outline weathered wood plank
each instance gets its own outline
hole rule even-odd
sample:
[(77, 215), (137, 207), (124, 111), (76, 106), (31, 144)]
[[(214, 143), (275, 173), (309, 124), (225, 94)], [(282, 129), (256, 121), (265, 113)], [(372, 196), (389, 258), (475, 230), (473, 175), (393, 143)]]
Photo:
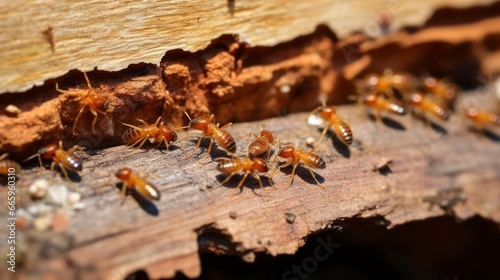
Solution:
[[(251, 262), (255, 252), (266, 252), (271, 255), (292, 254), (301, 246), (308, 235), (334, 226), (336, 222), (353, 217), (378, 217), (390, 227), (412, 221), (453, 213), (459, 218), (481, 215), (500, 223), (500, 205), (497, 187), (500, 182), (500, 169), (498, 140), (480, 136), (466, 129), (465, 122), (457, 115), (443, 127), (448, 131), (445, 136), (408, 117), (393, 119), (400, 124), (397, 129), (377, 124), (369, 120), (363, 110), (357, 106), (342, 106), (338, 109), (340, 116), (348, 116), (356, 141), (349, 150), (329, 138), (318, 147), (327, 164), (327, 170), (316, 170), (326, 189), (317, 187), (306, 170), (299, 170), (293, 185), (287, 189), (288, 172), (278, 172), (275, 178), (276, 186), (259, 189), (255, 180), (249, 179), (241, 193), (234, 189), (239, 179), (235, 177), (228, 185), (212, 191), (207, 191), (207, 186), (218, 184), (214, 161), (201, 165), (202, 150), (197, 157), (185, 157), (193, 151), (195, 138), (184, 142), (186, 151), (175, 148), (165, 153), (154, 149), (143, 151), (131, 149), (123, 146), (89, 152), (79, 183), (70, 183), (56, 176), (53, 180), (47, 171), (41, 177), (50, 180), (52, 185), (63, 184), (82, 194), (85, 208), (79, 211), (57, 209), (70, 217), (70, 224), (65, 232), (57, 234), (39, 233), (31, 227), (18, 233), (20, 238), (32, 241), (24, 275), (39, 273), (54, 276), (79, 275), (86, 279), (114, 279), (139, 269), (146, 269), (152, 278), (169, 277), (179, 270), (192, 278), (200, 273), (198, 250), (208, 250), (206, 238), (225, 248), (222, 252), (239, 255)], [(112, 178), (117, 168), (127, 166), (146, 174), (153, 174), (150, 180), (160, 188), (162, 196), (161, 202), (140, 206), (136, 200), (130, 198), (120, 207), (121, 198)], [(296, 114), (259, 122), (263, 127), (274, 132), (283, 144), (303, 145), (308, 136), (319, 137), (320, 131), (306, 125), (307, 114)], [(37, 168), (23, 172), (18, 187), (19, 207), (25, 208), (34, 203), (27, 199), (26, 187), (40, 177)], [(231, 132), (237, 139), (238, 153), (243, 154), (248, 142), (245, 138), (249, 131), (259, 131), (259, 123), (237, 123)], [(372, 166), (382, 158), (392, 158), (391, 172), (385, 175), (372, 171)], [(285, 217), (289, 213), (296, 217), (291, 224)], [(224, 155), (217, 149), (211, 156), (216, 157)], [(0, 207), (6, 207), (6, 201), (1, 200)], [(95, 188), (107, 183), (109, 187)], [(47, 200), (35, 204), (47, 204)], [(2, 236), (6, 229), (0, 228)]]
[(167, 50), (178, 49), (193, 51), (200, 50), (222, 34), (238, 34), (243, 41), (255, 46), (271, 46), (312, 32), (318, 24), (328, 24), (341, 38), (355, 30), (361, 30), (371, 35), (378, 35), (380, 31), (377, 22), (383, 14), (393, 19), (391, 25), (395, 30), (405, 25), (421, 25), (437, 8), (450, 6), (458, 8), (479, 5), (492, 4), (493, 0), (471, 1), (429, 0), (413, 2), (398, 0), (358, 0), (354, 1), (322, 0), (311, 2), (299, 0), (251, 1), (247, 0), (227, 1), (84, 1), (65, 1), (61, 2), (27, 0), (13, 3), (5, 1), (0, 7), (0, 38), (4, 43), (0, 47), (0, 93), (24, 91), (49, 79), (59, 77), (73, 69), (88, 71), (96, 67), (101, 70), (117, 71), (136, 63), (147, 63), (158, 64)]

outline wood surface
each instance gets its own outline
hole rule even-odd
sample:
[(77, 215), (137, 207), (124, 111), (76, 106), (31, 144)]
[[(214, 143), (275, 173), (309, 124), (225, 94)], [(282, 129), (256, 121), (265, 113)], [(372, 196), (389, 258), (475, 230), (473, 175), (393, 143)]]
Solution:
[[(172, 277), (177, 271), (194, 278), (200, 274), (199, 252), (236, 255), (251, 263), (258, 254), (293, 254), (311, 234), (323, 231), (351, 218), (373, 218), (390, 228), (401, 224), (443, 215), (453, 215), (460, 220), (477, 215), (500, 223), (500, 163), (499, 134), (489, 133), (485, 136), (469, 130), (465, 120), (456, 115), (440, 128), (431, 128), (409, 116), (385, 119), (386, 126), (373, 122), (358, 105), (339, 106), (339, 115), (348, 117), (356, 139), (350, 149), (329, 137), (317, 148), (327, 163), (327, 169), (315, 171), (326, 190), (316, 186), (308, 171), (300, 168), (293, 185), (286, 189), (290, 168), (276, 174), (274, 189), (262, 177), (266, 186), (262, 191), (255, 180), (248, 178), (241, 193), (234, 188), (240, 177), (236, 176), (227, 184), (213, 191), (207, 189), (224, 179), (215, 169), (216, 162), (210, 160), (225, 155), (220, 149), (203, 159), (204, 150), (194, 151), (197, 133), (182, 141), (185, 151), (176, 146), (167, 152), (155, 149), (138, 150), (124, 146), (88, 151), (84, 161), (85, 168), (72, 182), (44, 171), (41, 176), (35, 161), (20, 174), (18, 182), (17, 205), (22, 214), (35, 207), (45, 209), (17, 229), (19, 270), (15, 279), (122, 279), (130, 273), (144, 268), (151, 278)], [(59, 77), (73, 69), (118, 71), (134, 63), (158, 64), (169, 50), (199, 51), (222, 34), (235, 34), (252, 46), (272, 46), (312, 32), (319, 23), (327, 24), (340, 38), (361, 29), (366, 35), (379, 35), (372, 28), (382, 12), (394, 16), (391, 28), (422, 24), (438, 7), (484, 5), (495, 1), (455, 1), (429, 0), (416, 2), (400, 1), (317, 1), (313, 4), (302, 1), (235, 1), (203, 2), (193, 1), (154, 1), (82, 2), (25, 1), (0, 5), (0, 36), (7, 43), (0, 45), (0, 92), (20, 92), (47, 81)], [(412, 35), (398, 34), (370, 42), (358, 48), (359, 42), (353, 42), (354, 54), (362, 57), (353, 63), (344, 51), (341, 55), (349, 66), (338, 69), (350, 81), (366, 71), (381, 71), (387, 67), (399, 70), (416, 71), (426, 53), (441, 41), (454, 46), (470, 41), (480, 46), (497, 33), (498, 17), (471, 24), (430, 28)], [(307, 113), (289, 115), (276, 111), (275, 118), (253, 123), (239, 123), (229, 130), (237, 139), (238, 153), (242, 156), (249, 141), (246, 137), (250, 131), (258, 132), (260, 125), (274, 132), (283, 144), (304, 145), (307, 136), (319, 137), (319, 130), (306, 124)], [(38, 130), (50, 130), (67, 141), (69, 134), (60, 134), (62, 125), (57, 112), (61, 106), (53, 96), (44, 96), (27, 105), (19, 100), (13, 103), (35, 115), (42, 106), (50, 107), (36, 125), (22, 118), (4, 118), (3, 124), (28, 126), (20, 131), (31, 149), (49, 135)], [(129, 197), (123, 205), (114, 173), (125, 165), (145, 175), (161, 190), (162, 201), (150, 203), (137, 197)], [(29, 198), (28, 187), (39, 178), (48, 179), (51, 188), (62, 185), (82, 195), (83, 209), (78, 210), (55, 205), (49, 198), (33, 201)], [(155, 119), (157, 110), (148, 109), (165, 106), (156, 99), (156, 91), (165, 94), (157, 72), (150, 69), (142, 80), (129, 73), (135, 83), (152, 89), (145, 110)], [(142, 87), (122, 87), (104, 83), (102, 87), (130, 96), (134, 106), (141, 97)], [(475, 56), (486, 74), (497, 72), (493, 51)], [(373, 166), (385, 158), (393, 160), (389, 171), (373, 172)], [(35, 224), (45, 217), (53, 224), (48, 229), (42, 230)], [(413, 56), (402, 53), (388, 61), (394, 45)], [(484, 94), (469, 93), (467, 97), (484, 104)], [(0, 279), (10, 279), (11, 275), (1, 265)], [(5, 197), (8, 189), (0, 187), (0, 197)], [(343, 51), (350, 41), (342, 42), (338, 49)], [(7, 234), (6, 227), (0, 227), (0, 236)], [(0, 210), (0, 219), (5, 220), (7, 214)], [(7, 201), (2, 199), (0, 206), (5, 210)], [(181, 81), (176, 75), (166, 76), (173, 80)], [(191, 98), (196, 106), (202, 98)], [(277, 63), (265, 61), (271, 69)], [(297, 67), (286, 58), (289, 68)], [(410, 62), (400, 57), (415, 57)], [(58, 216), (63, 222), (54, 224)], [(445, 67), (457, 67), (452, 62)]]
[(420, 25), (426, 21), (436, 9), (446, 7), (460, 8), (491, 4), (494, 0), (427, 0), (423, 1), (383, 0), (357, 0), (353, 1), (321, 0), (311, 2), (299, 0), (254, 1), (248, 0), (224, 1), (97, 1), (74, 1), (25, 0), (16, 2), (2, 1), (0, 8), (0, 38), (4, 43), (0, 45), (0, 93), (25, 91), (36, 85), (41, 85), (47, 80), (59, 77), (74, 69), (89, 71), (95, 68), (107, 71), (119, 71), (132, 64), (143, 63), (159, 64), (166, 51), (177, 49), (196, 51), (204, 48), (214, 39), (224, 34), (237, 34), (242, 41), (254, 46), (272, 46), (312, 32), (320, 24), (326, 24), (341, 38), (355, 31), (361, 31), (372, 37), (382, 34), (378, 24), (383, 17), (392, 19), (391, 30), (397, 30), (402, 27)]
[[(36, 167), (23, 171), (18, 182), (19, 208), (50, 202), (45, 201), (31, 202), (27, 196), (27, 186), (41, 177), (50, 181), (52, 185), (64, 185), (82, 194), (85, 208), (78, 211), (55, 209), (68, 215), (70, 223), (66, 230), (41, 232), (30, 227), (18, 231), (18, 239), (26, 240), (29, 251), (24, 269), (17, 272), (18, 279), (32, 275), (50, 277), (45, 279), (122, 279), (125, 275), (140, 269), (145, 269), (151, 278), (171, 277), (178, 271), (191, 278), (200, 275), (199, 251), (238, 255), (250, 263), (258, 252), (272, 255), (293, 254), (311, 234), (326, 230), (347, 219), (375, 217), (388, 227), (441, 215), (455, 215), (459, 220), (478, 215), (500, 223), (499, 185), (500, 181), (499, 138), (489, 134), (483, 136), (467, 129), (467, 121), (454, 114), (450, 121), (434, 129), (408, 116), (387, 118), (384, 125), (372, 121), (360, 106), (351, 105), (337, 107), (340, 117), (347, 116), (354, 134), (354, 142), (349, 149), (330, 136), (317, 147), (328, 168), (315, 171), (325, 190), (315, 185), (307, 170), (299, 169), (293, 185), (286, 189), (290, 168), (276, 174), (274, 188), (269, 186), (264, 178), (265, 189), (259, 189), (256, 180), (248, 179), (240, 193), (235, 187), (240, 177), (236, 176), (227, 184), (210, 192), (207, 187), (217, 185), (224, 177), (218, 176), (213, 159), (224, 155), (223, 151), (215, 149), (210, 156), (203, 158), (205, 150), (194, 151), (197, 133), (191, 132), (189, 140), (182, 141), (185, 151), (173, 146), (168, 152), (153, 149), (140, 150), (122, 146), (101, 150), (88, 151), (83, 172), (72, 183), (45, 170), (41, 176)], [(303, 145), (307, 137), (319, 138), (320, 130), (307, 125), (308, 113), (300, 113), (257, 122), (236, 124), (230, 132), (237, 140), (238, 154), (244, 155), (248, 141), (246, 137), (250, 131), (259, 131), (259, 125), (274, 132), (282, 144)], [(114, 174), (118, 168), (127, 166), (149, 176), (149, 180), (160, 188), (162, 199), (158, 202), (150, 203), (129, 197), (123, 205)], [(389, 172), (374, 172), (372, 167), (384, 158), (393, 159)], [(1, 200), (0, 207), (4, 208), (6, 201)], [(7, 188), (0, 188), (1, 197)], [(202, 146), (206, 147), (209, 141), (203, 141)], [(0, 233), (4, 234), (6, 229), (2, 226)]]

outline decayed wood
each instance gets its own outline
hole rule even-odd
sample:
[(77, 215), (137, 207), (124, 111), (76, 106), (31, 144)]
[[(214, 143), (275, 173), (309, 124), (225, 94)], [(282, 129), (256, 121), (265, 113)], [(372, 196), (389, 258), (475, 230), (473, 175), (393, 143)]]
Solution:
[[(386, 69), (409, 72), (417, 76), (429, 73), (467, 86), (494, 83), (495, 76), (499, 70), (499, 48), (500, 32), (497, 27), (500, 23), (500, 19), (485, 12), (489, 7), (475, 7), (464, 11), (456, 11), (447, 20), (461, 24), (442, 26), (432, 26), (410, 33), (402, 31), (374, 40), (369, 40), (365, 34), (358, 34), (340, 40), (326, 27), (320, 27), (313, 33), (273, 47), (249, 47), (232, 36), (224, 36), (215, 40), (206, 48), (194, 53), (179, 50), (168, 52), (162, 59), (160, 66), (145, 64), (131, 66), (124, 70), (116, 72), (93, 71), (88, 73), (92, 86), (97, 94), (108, 100), (110, 105), (98, 118), (95, 126), (96, 134), (90, 135), (92, 119), (90, 113), (85, 109), (73, 135), (71, 127), (75, 124), (76, 112), (80, 109), (78, 89), (88, 87), (82, 74), (75, 71), (56, 80), (47, 81), (45, 86), (36, 88), (25, 93), (5, 94), (0, 96), (0, 151), (10, 153), (13, 158), (23, 159), (38, 150), (40, 146), (64, 138), (69, 145), (79, 143), (90, 147), (115, 145), (120, 143), (124, 128), (120, 122), (131, 123), (137, 117), (153, 122), (160, 115), (172, 126), (186, 125), (185, 110), (194, 116), (208, 116), (213, 113), (222, 122), (236, 122), (249, 121), (272, 117), (275, 112), (286, 110), (290, 113), (311, 110), (318, 105), (318, 95), (327, 96), (329, 104), (346, 103), (349, 95), (356, 94), (355, 82), (370, 73), (381, 73)], [(465, 25), (459, 15), (476, 9), (475, 20)], [(21, 113), (13, 114), (3, 109), (15, 105)], [(56, 92), (56, 84), (70, 93)], [(500, 8), (498, 4), (490, 7), (494, 12)]]
[[(203, 165), (200, 161), (204, 154), (203, 149), (191, 157), (196, 139), (194, 132), (191, 139), (183, 142), (185, 151), (175, 147), (166, 153), (155, 149), (139, 150), (122, 146), (96, 151), (90, 151), (79, 183), (71, 183), (57, 176), (53, 180), (47, 171), (42, 176), (54, 185), (63, 184), (83, 194), (84, 210), (69, 212), (70, 225), (65, 232), (38, 233), (31, 227), (18, 233), (18, 239), (29, 240), (30, 253), (23, 269), (16, 275), (43, 274), (60, 279), (77, 275), (84, 279), (118, 279), (138, 269), (145, 269), (152, 278), (169, 277), (179, 270), (191, 278), (200, 274), (198, 250), (240, 255), (245, 260), (252, 261), (256, 252), (264, 252), (273, 255), (294, 253), (310, 234), (330, 228), (340, 221), (354, 217), (380, 217), (391, 227), (412, 221), (453, 213), (462, 220), (477, 214), (500, 223), (500, 204), (497, 187), (500, 182), (500, 154), (498, 139), (479, 135), (467, 130), (465, 121), (456, 115), (443, 126), (448, 134), (442, 134), (408, 117), (396, 118), (386, 126), (371, 122), (360, 106), (342, 106), (337, 108), (340, 116), (348, 116), (356, 140), (350, 149), (329, 137), (317, 148), (327, 163), (327, 169), (316, 171), (326, 190), (315, 185), (307, 170), (299, 169), (294, 184), (287, 189), (288, 171), (278, 172), (275, 178), (275, 188), (268, 186), (260, 190), (256, 181), (249, 178), (240, 194), (235, 188), (239, 178), (235, 176), (228, 184), (210, 192), (206, 187), (216, 185), (222, 179), (215, 170), (216, 163), (208, 157), (201, 160), (209, 162)], [(236, 137), (239, 155), (244, 153), (248, 142), (245, 138), (250, 131), (259, 131), (259, 125), (274, 132), (283, 144), (304, 145), (307, 137), (319, 138), (320, 130), (306, 125), (307, 113), (273, 118), (262, 122), (236, 124), (230, 132)], [(161, 189), (162, 200), (151, 204), (128, 198), (123, 207), (113, 174), (124, 165), (146, 174), (154, 175), (148, 179)], [(27, 200), (26, 187), (41, 176), (35, 168), (22, 173), (18, 185), (19, 209), (35, 203)], [(373, 172), (373, 166), (385, 157), (393, 160), (388, 173)], [(222, 151), (216, 150), (211, 154), (212, 158), (225, 155)], [(6, 207), (6, 200), (1, 200), (0, 207)], [(5, 187), (0, 192), (4, 198)], [(7, 229), (0, 228), (2, 235)]]
[(362, 30), (372, 37), (380, 34), (378, 23), (383, 18), (392, 19), (391, 28), (397, 29), (409, 25), (420, 25), (437, 9), (443, 7), (464, 7), (491, 4), (494, 0), (463, 0), (459, 1), (431, 0), (412, 2), (397, 0), (359, 0), (346, 2), (331, 0), (319, 0), (312, 2), (299, 0), (253, 1), (248, 0), (226, 1), (146, 1), (140, 2), (118, 1), (84, 1), (60, 2), (28, 0), (14, 3), (4, 3), (0, 8), (0, 37), (4, 43), (0, 47), (0, 93), (24, 91), (49, 79), (58, 77), (73, 69), (88, 71), (96, 67), (101, 70), (116, 71), (135, 63), (158, 63), (166, 51), (179, 48), (188, 51), (200, 50), (222, 34), (238, 34), (243, 41), (253, 45), (268, 46), (287, 41), (298, 36), (311, 33), (318, 24), (328, 24), (341, 38), (355, 30)]

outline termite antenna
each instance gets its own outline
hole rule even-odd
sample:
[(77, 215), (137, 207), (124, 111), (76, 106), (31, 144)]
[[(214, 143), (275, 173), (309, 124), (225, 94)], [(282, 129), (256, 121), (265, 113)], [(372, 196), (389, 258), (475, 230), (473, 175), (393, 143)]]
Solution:
[(318, 99), (320, 102), (323, 108), (324, 107), (326, 106), (327, 97), (326, 94), (320, 93), (318, 97)]
[(23, 160), (23, 162), (26, 162), (38, 156), (39, 154), (40, 153), (36, 153), (31, 156)]
[(186, 112), (188, 111), (184, 111), (185, 116), (186, 115), (190, 122), (192, 121), (192, 120), (188, 113)]

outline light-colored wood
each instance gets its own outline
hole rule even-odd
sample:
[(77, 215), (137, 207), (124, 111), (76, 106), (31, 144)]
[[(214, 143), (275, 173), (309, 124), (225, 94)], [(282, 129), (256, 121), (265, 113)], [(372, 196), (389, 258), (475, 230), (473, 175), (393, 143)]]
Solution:
[[(41, 176), (36, 168), (26, 171), (18, 182), (19, 209), (48, 203), (47, 201), (31, 202), (26, 197), (27, 186), (41, 177), (50, 180), (51, 185), (63, 184), (81, 193), (86, 207), (79, 211), (69, 211), (70, 226), (65, 233), (38, 232), (32, 228), (18, 232), (18, 240), (30, 240), (28, 259), (25, 270), (18, 273), (19, 277), (29, 275), (50, 276), (54, 279), (68, 279), (77, 275), (83, 279), (122, 279), (127, 274), (140, 269), (146, 270), (151, 278), (172, 277), (177, 270), (193, 278), (200, 273), (198, 250), (207, 250), (202, 239), (201, 227), (221, 234), (221, 239), (211, 236), (216, 244), (227, 247), (225, 253), (238, 255), (251, 262), (256, 252), (265, 252), (271, 255), (292, 254), (303, 244), (306, 237), (353, 218), (377, 217), (387, 222), (388, 227), (453, 213), (461, 220), (478, 214), (500, 224), (500, 205), (498, 199), (499, 172), (500, 168), (498, 142), (466, 130), (466, 121), (455, 114), (449, 123), (443, 124), (449, 134), (443, 135), (408, 116), (392, 119), (400, 124), (397, 130), (371, 121), (360, 107), (353, 105), (337, 107), (339, 115), (349, 117), (355, 140), (349, 151), (328, 137), (319, 147), (318, 153), (327, 161), (327, 169), (315, 170), (323, 183), (325, 190), (315, 185), (308, 171), (300, 168), (292, 186), (286, 189), (289, 171), (278, 172), (275, 178), (275, 188), (259, 189), (256, 180), (247, 180), (241, 193), (234, 189), (238, 182), (238, 175), (224, 186), (209, 192), (206, 187), (217, 185), (224, 177), (218, 177), (215, 160), (203, 165), (199, 160), (204, 154), (204, 150), (199, 150), (196, 156), (185, 158), (193, 152), (196, 138), (193, 132), (191, 140), (184, 141), (186, 152), (174, 148), (166, 154), (154, 149), (147, 151), (120, 146), (95, 152), (85, 160), (80, 182), (75, 184), (45, 171)], [(146, 175), (151, 174), (149, 180), (158, 186), (162, 196), (161, 200), (142, 207), (131, 197), (120, 207), (122, 198), (114, 184), (118, 182), (113, 176), (117, 168), (128, 166)], [(303, 145), (308, 137), (320, 138), (321, 130), (306, 126), (307, 112), (261, 121), (260, 125), (274, 132), (283, 144)], [(237, 140), (238, 153), (243, 155), (249, 140), (244, 139), (251, 130), (259, 132), (259, 122), (237, 124), (230, 131)], [(372, 171), (374, 165), (383, 158), (392, 158), (391, 172), (385, 175)], [(286, 218), (286, 212), (296, 216), (291, 224)], [(222, 152), (215, 149), (212, 157), (225, 156)], [(4, 236), (8, 228), (0, 226), (0, 234)], [(5, 197), (7, 188), (0, 188), (0, 196)], [(0, 207), (6, 208), (7, 200), (0, 200)], [(50, 257), (44, 257), (43, 252), (51, 252)]]
[(2, 1), (0, 7), (0, 62), (0, 93), (24, 91), (49, 79), (58, 77), (73, 69), (87, 71), (96, 67), (101, 70), (116, 71), (135, 63), (149, 63), (158, 64), (166, 51), (178, 48), (189, 51), (200, 50), (222, 34), (238, 34), (241, 40), (254, 45), (268, 46), (287, 41), (298, 36), (311, 33), (318, 24), (327, 24), (340, 38), (357, 29), (375, 36), (380, 32), (377, 22), (382, 14), (393, 16), (392, 28), (423, 23), (435, 9), (448, 6), (457, 7), (488, 4), (493, 0), (463, 0), (459, 1), (445, 0), (408, 1), (398, 0), (357, 0), (353, 1), (325, 0), (308, 1), (292, 0), (255, 1), (249, 0), (221, 1), (85, 1), (79, 0), (62, 2), (47, 0)]

